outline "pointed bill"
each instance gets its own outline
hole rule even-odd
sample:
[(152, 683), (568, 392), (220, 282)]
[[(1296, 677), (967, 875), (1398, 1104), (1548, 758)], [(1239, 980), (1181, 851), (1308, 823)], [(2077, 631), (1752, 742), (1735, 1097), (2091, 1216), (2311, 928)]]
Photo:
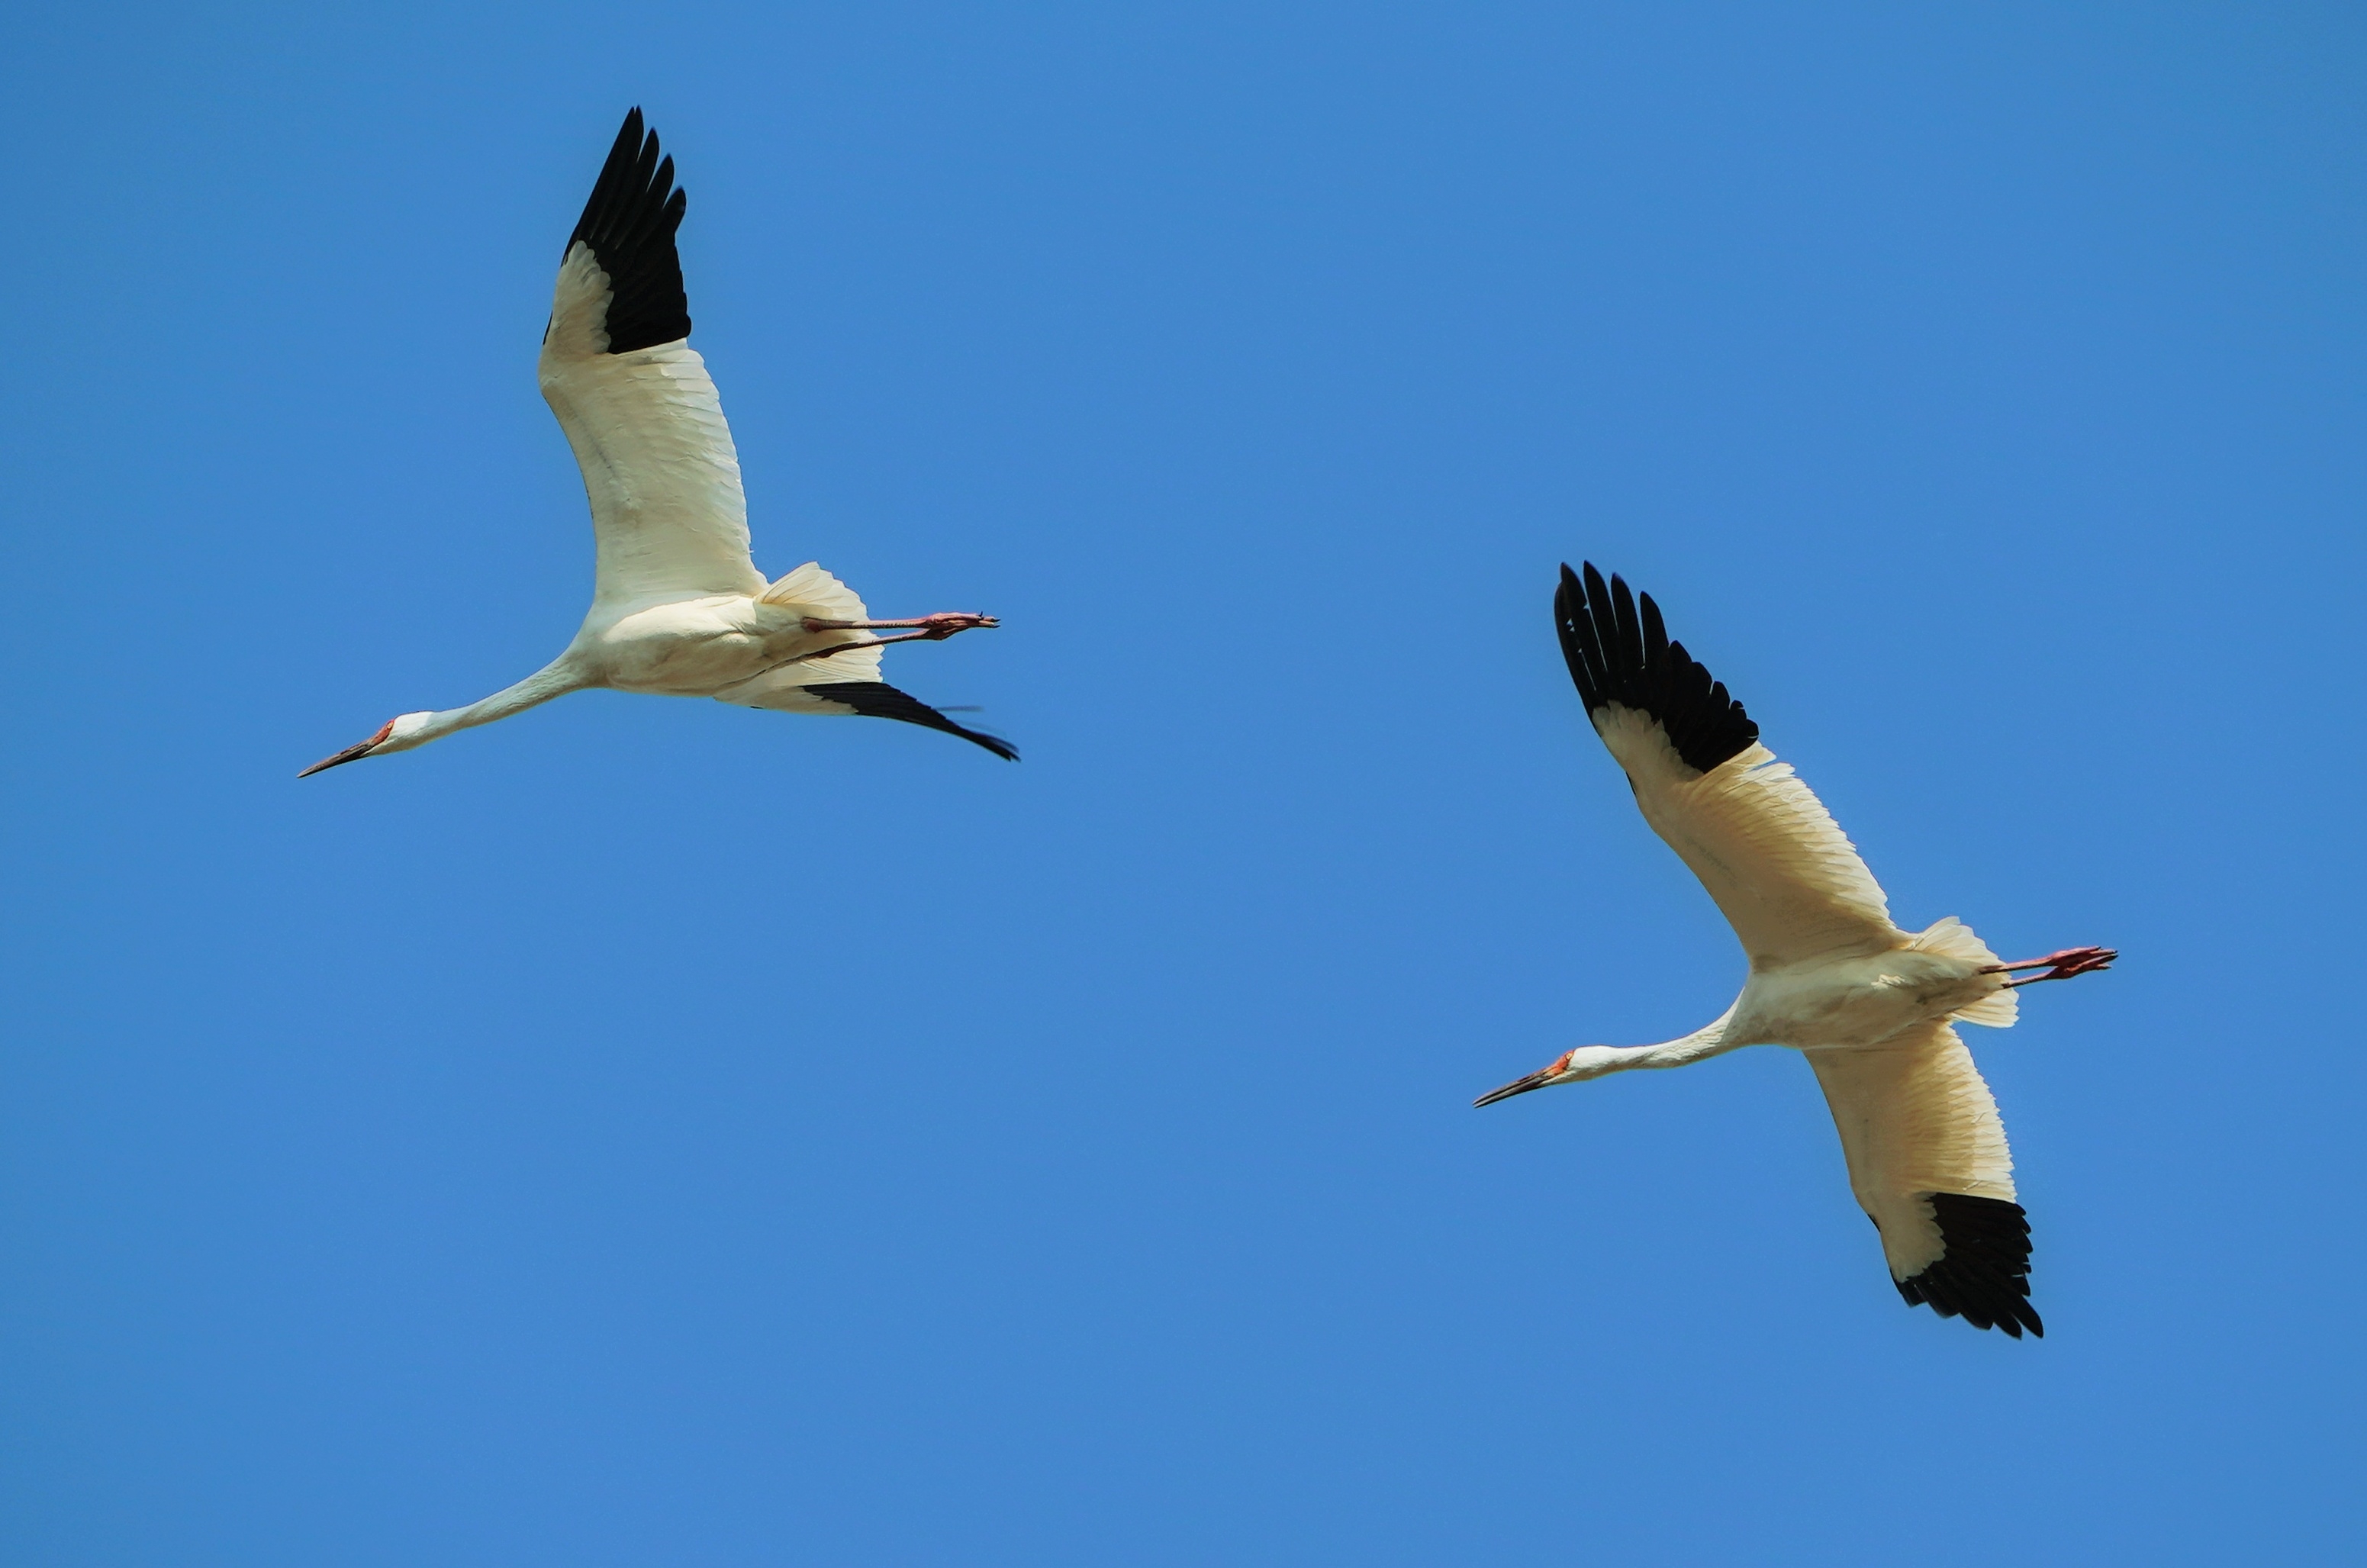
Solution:
[(1546, 1066), (1489, 1092), (1473, 1102), (1475, 1108), (1482, 1107), (1550, 1085), (1567, 1068), (1573, 1052), (1563, 1055)]
[(300, 771), (297, 777), (302, 778), (330, 768), (357, 760), (368, 754), (391, 735), (395, 723), (391, 720), (375, 734), (366, 740), (322, 760)]

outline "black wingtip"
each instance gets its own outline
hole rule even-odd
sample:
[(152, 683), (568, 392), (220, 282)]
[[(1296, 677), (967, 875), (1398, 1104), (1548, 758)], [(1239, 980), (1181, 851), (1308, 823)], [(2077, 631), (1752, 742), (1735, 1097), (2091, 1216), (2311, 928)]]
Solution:
[(1555, 598), (1556, 628), (1574, 683), (1590, 716), (1614, 704), (1657, 718), (1682, 761), (1704, 773), (1748, 749), (1759, 737), (1758, 728), (1744, 709), (1668, 634), (1660, 609), (1648, 594), (1639, 597), (1615, 573), (1608, 581), (1590, 560), (1577, 573), (1563, 562)]
[(607, 353), (620, 354), (686, 338), (692, 331), (674, 236), (686, 210), (686, 192), (674, 187), (674, 162), (663, 153), (657, 133), (648, 129), (638, 105), (628, 112), (562, 255), (579, 243), (588, 245), (610, 283), (611, 298), (603, 327), (609, 338)]
[(1955, 1193), (1926, 1194), (1942, 1237), (1943, 1255), (1905, 1280), (1894, 1281), (1908, 1305), (1929, 1304), (1941, 1317), (1959, 1317), (1983, 1331), (1994, 1327), (2019, 1340), (2025, 1329), (2034, 1337), (2044, 1337), (2044, 1324), (2029, 1299), (2028, 1269), (2031, 1247), (2026, 1213), (2017, 1202)]
[(884, 682), (850, 682), (807, 685), (801, 689), (813, 695), (842, 705), (858, 715), (914, 724), (962, 738), (1007, 761), (1019, 761), (1019, 752), (1009, 741), (990, 733), (963, 727), (936, 709)]
[(1604, 674), (1600, 649), (1595, 645), (1591, 622), (1586, 612), (1585, 589), (1566, 561), (1561, 567), (1554, 604), (1557, 637), (1569, 672), (1581, 697), (1582, 705), (1590, 714), (1605, 704), (1602, 689)]

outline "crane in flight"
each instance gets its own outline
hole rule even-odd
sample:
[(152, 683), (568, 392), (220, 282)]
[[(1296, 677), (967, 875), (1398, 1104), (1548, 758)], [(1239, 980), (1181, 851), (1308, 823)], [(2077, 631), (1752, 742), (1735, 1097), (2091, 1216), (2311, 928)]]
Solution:
[(1482, 1107), (1524, 1093), (1632, 1069), (1678, 1067), (1754, 1043), (1793, 1046), (1808, 1057), (1838, 1127), (1854, 1198), (1876, 1225), (1892, 1278), (1905, 1302), (2017, 1337), (2044, 1331), (2028, 1294), (2029, 1232), (1997, 1106), (1953, 1022), (2008, 1027), (2017, 1019), (2019, 987), (2107, 969), (2118, 953), (2097, 946), (2066, 949), (2035, 960), (2005, 964), (1953, 916), (1914, 934), (1892, 924), (1886, 897), (1855, 849), (1809, 788), (1763, 746), (1743, 706), (1668, 634), (1655, 601), (1587, 564), (1581, 577), (1564, 565), (1554, 607), (1562, 650), (1593, 728), (1626, 774), (1646, 820), (1697, 875), (1743, 942), (1750, 971), (1737, 1002), (1700, 1031), (1662, 1043), (1631, 1047), (1581, 1045), (1475, 1101)]
[(459, 730), (494, 721), (573, 691), (594, 688), (698, 697), (791, 713), (869, 716), (917, 724), (960, 737), (1011, 761), (1018, 754), (1005, 740), (965, 727), (880, 679), (881, 647), (893, 642), (943, 639), (999, 623), (992, 615), (952, 611), (904, 620), (874, 620), (854, 591), (811, 561), (770, 582), (753, 566), (736, 449), (702, 358), (687, 343), (691, 325), (675, 241), (687, 194), (674, 187), (674, 166), (636, 107), (628, 114), (563, 254), (538, 363), (538, 382), (580, 463), (597, 545), (595, 600), (577, 635), (556, 660), (514, 685), (463, 708), (401, 714), (364, 740), (301, 770), (300, 777), (359, 760), (413, 749)]

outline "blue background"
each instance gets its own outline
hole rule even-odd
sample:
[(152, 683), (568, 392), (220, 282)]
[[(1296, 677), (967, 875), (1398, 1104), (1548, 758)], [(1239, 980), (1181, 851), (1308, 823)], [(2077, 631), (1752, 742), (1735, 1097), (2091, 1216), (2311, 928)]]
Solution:
[[(62, 7), (11, 18), (6, 474), (6, 1057), (0, 1089), (0, 1529), (21, 1564), (2339, 1562), (2361, 1530), (2359, 637), (2367, 27), (2345, 6), (1228, 6)], [(1713, 1017), (1741, 978), (1737, 948), (1584, 728), (1546, 615), (1554, 565), (1585, 556), (1644, 585), (1855, 835), (1908, 924), (1955, 912), (2010, 957), (2092, 940), (2126, 950), (2114, 975), (2033, 995), (2019, 1030), (1970, 1032), (2014, 1135), (2049, 1337), (2018, 1344), (1900, 1307), (1804, 1065), (1774, 1050), (1470, 1111), (1469, 1098), (1580, 1043), (1660, 1040)], [(402, 711), (472, 701), (555, 654), (589, 596), (583, 491), (531, 376), (555, 262), (620, 115), (640, 102), (681, 162), (691, 309), (741, 445), (762, 568), (821, 558), (886, 614), (987, 608), (1006, 628), (889, 657), (889, 678), (1020, 742), (1018, 767), (922, 729), (598, 694), (299, 785), (294, 771)]]

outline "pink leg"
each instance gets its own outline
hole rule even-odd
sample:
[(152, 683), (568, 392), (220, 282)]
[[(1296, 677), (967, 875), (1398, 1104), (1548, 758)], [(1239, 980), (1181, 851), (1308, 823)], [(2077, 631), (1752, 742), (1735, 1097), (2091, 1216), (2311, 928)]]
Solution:
[(797, 656), (787, 662), (808, 662), (854, 649), (878, 647), (911, 640), (944, 640), (966, 629), (997, 627), (1000, 621), (994, 616), (969, 613), (941, 613), (923, 617), (900, 620), (844, 620), (807, 617), (802, 624), (806, 631), (915, 627), (900, 636), (844, 642)]
[(999, 618), (982, 614), (950, 612), (910, 619), (889, 620), (847, 620), (806, 617), (802, 624), (807, 631), (916, 627), (901, 636), (845, 642), (799, 655), (787, 662), (802, 662), (821, 659), (842, 651), (913, 640), (944, 640), (966, 629), (998, 627)]
[(2119, 955), (2116, 950), (2090, 946), (2058, 951), (2038, 959), (1985, 966), (1983, 973), (2006, 973), (2032, 969), (2044, 969), (2049, 972), (2006, 983), (2009, 988), (2048, 980), (2064, 980), (2083, 974), (2106, 970)]
[(910, 619), (889, 620), (842, 620), (807, 617), (802, 624), (807, 631), (864, 629), (922, 628), (905, 637), (880, 639), (886, 642), (920, 639), (943, 640), (963, 630), (999, 626), (999, 618), (980, 614), (947, 612)]

